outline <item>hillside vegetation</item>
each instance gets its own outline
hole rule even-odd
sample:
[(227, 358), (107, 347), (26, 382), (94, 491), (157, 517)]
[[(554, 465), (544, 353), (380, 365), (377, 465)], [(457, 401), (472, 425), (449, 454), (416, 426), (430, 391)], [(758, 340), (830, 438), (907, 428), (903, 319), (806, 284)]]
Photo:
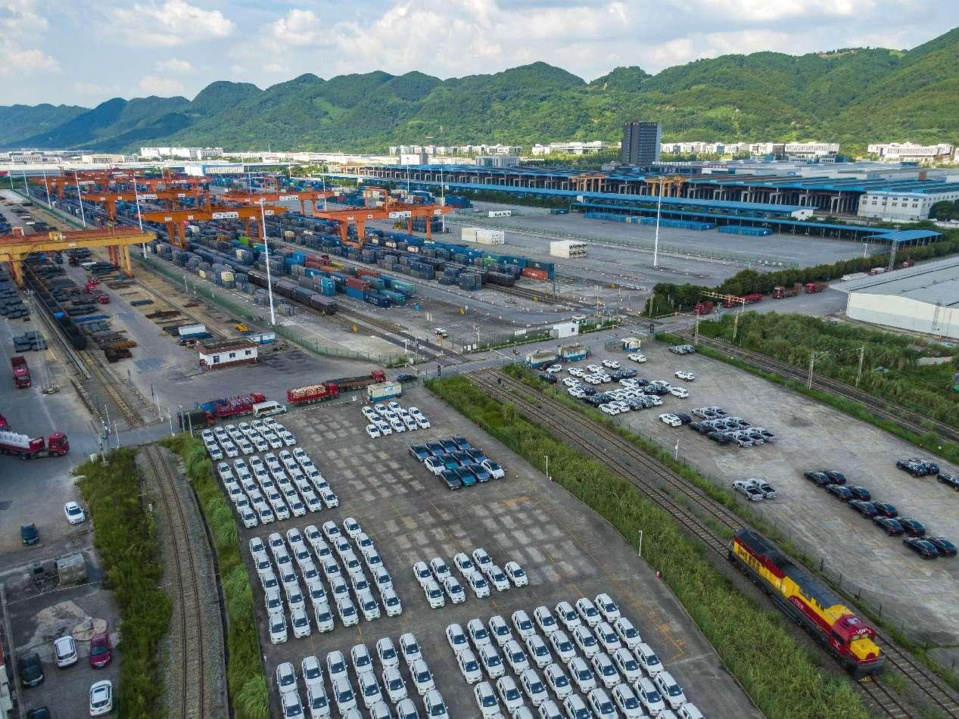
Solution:
[(659, 120), (669, 140), (839, 140), (847, 151), (863, 151), (867, 142), (903, 140), (926, 142), (959, 141), (959, 27), (908, 52), (887, 49), (857, 48), (797, 56), (768, 52), (705, 59), (650, 74), (637, 67), (621, 67), (589, 83), (561, 69), (540, 62), (494, 74), (443, 80), (415, 71), (397, 77), (383, 71), (323, 79), (309, 73), (263, 90), (247, 83), (214, 82), (193, 98), (112, 99), (92, 109), (49, 105), (0, 107), (0, 145), (9, 147), (84, 148), (106, 151), (134, 150), (144, 144), (218, 145), (230, 149), (346, 149), (383, 152), (390, 143), (424, 143), (429, 135), (438, 144), (489, 142), (524, 144), (572, 139), (619, 139), (623, 121), (635, 118)]

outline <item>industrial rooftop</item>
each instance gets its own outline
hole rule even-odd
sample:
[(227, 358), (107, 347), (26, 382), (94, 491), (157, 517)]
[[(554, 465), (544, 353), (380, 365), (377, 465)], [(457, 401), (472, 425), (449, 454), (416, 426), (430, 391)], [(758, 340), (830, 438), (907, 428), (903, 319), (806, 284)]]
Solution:
[(959, 258), (954, 257), (919, 265), (892, 273), (866, 277), (835, 284), (834, 288), (844, 292), (850, 292), (896, 296), (948, 307), (959, 307)]

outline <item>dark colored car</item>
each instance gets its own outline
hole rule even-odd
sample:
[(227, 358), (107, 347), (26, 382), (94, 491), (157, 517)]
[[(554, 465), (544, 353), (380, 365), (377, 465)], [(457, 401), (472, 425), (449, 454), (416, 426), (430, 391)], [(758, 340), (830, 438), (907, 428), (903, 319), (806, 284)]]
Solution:
[(488, 459), (484, 453), (479, 449), (472, 449), (467, 452), (468, 456), (472, 458), (473, 463), (480, 463)]
[(481, 483), (491, 480), (491, 475), (487, 469), (477, 462), (468, 466), (473, 473), (477, 479)]
[(450, 438), (456, 445), (460, 451), (466, 451), (472, 448), (470, 442), (461, 436), (454, 436)]
[(26, 715), (26, 719), (51, 719), (52, 716), (49, 709), (45, 706), (29, 709)]
[(438, 457), (446, 453), (444, 449), (443, 449), (442, 445), (437, 442), (428, 442), (426, 446), (430, 452), (433, 457)]
[(852, 493), (855, 498), (865, 502), (871, 501), (871, 494), (868, 489), (860, 486), (847, 486), (848, 490)]
[(690, 415), (681, 413), (673, 413), (684, 425), (692, 423), (692, 418)]
[(557, 378), (553, 373), (543, 372), (538, 375), (540, 380), (544, 381), (550, 384), (556, 384)]
[(472, 463), (473, 461), (472, 457), (468, 453), (464, 451), (458, 451), (451, 454), (456, 460), (460, 466), (466, 466)]
[(32, 652), (22, 655), (19, 659), (19, 674), (21, 682), (24, 687), (35, 687), (44, 682), (44, 675), (40, 658), (36, 652)]
[(90, 647), (89, 662), (91, 667), (96, 668), (102, 668), (108, 666), (112, 660), (112, 650), (109, 635), (105, 633), (101, 633), (93, 636), (90, 642)]
[(884, 502), (873, 502), (873, 506), (874, 506), (878, 515), (890, 518), (894, 518), (898, 516), (898, 510), (894, 505)]
[(854, 494), (846, 487), (842, 485), (831, 484), (826, 487), (826, 491), (832, 494), (842, 501), (849, 501), (855, 498)]
[(713, 431), (706, 434), (710, 439), (716, 442), (721, 445), (725, 445), (730, 443), (731, 439), (728, 435), (723, 432)]
[(924, 559), (934, 559), (939, 556), (939, 552), (933, 544), (925, 540), (918, 537), (905, 537), (903, 541), (904, 546), (920, 555)]
[(440, 473), (439, 477), (446, 485), (449, 490), (455, 490), (462, 487), (462, 483), (457, 473), (454, 470), (448, 469)]
[(409, 452), (413, 457), (419, 461), (425, 461), (428, 457), (432, 456), (427, 447), (423, 445), (410, 445)]
[(902, 526), (905, 533), (910, 536), (915, 537), (921, 537), (925, 535), (926, 531), (924, 526), (918, 521), (910, 518), (898, 517), (896, 521)]
[(825, 473), (817, 471), (808, 471), (802, 476), (820, 486), (826, 486), (831, 484), (829, 477)]
[(464, 487), (474, 486), (477, 482), (477, 478), (476, 476), (469, 467), (460, 467), (452, 471), (454, 471)]
[(872, 519), (875, 524), (886, 532), (890, 536), (897, 536), (903, 534), (904, 532), (903, 526), (899, 523), (898, 519), (895, 519), (882, 516), (877, 516)]
[(22, 525), (20, 530), (21, 540), (24, 545), (29, 546), (38, 543), (40, 536), (35, 524), (31, 523), (31, 524)]
[(823, 469), (825, 470), (819, 470), (828, 477), (830, 482), (834, 484), (843, 485), (847, 484), (847, 479), (843, 473), (835, 470)]
[(874, 505), (870, 502), (856, 499), (849, 502), (849, 507), (862, 515), (862, 516), (870, 519), (878, 514), (878, 513)]
[(957, 550), (956, 545), (943, 537), (925, 537), (924, 539), (935, 546), (941, 556), (956, 556)]
[(940, 473), (936, 476), (939, 482), (945, 484), (954, 490), (959, 491), (959, 475), (947, 473)]
[(934, 462), (917, 458), (908, 458), (910, 459), (900, 460), (896, 463), (897, 468), (907, 472), (915, 477), (935, 475), (939, 474), (940, 470), (939, 466)]
[(459, 467), (460, 463), (453, 454), (444, 454), (439, 458), (443, 463), (447, 470), (453, 470)]
[(443, 448), (445, 453), (451, 453), (459, 451), (459, 448), (456, 444), (452, 439), (440, 439), (439, 442)]

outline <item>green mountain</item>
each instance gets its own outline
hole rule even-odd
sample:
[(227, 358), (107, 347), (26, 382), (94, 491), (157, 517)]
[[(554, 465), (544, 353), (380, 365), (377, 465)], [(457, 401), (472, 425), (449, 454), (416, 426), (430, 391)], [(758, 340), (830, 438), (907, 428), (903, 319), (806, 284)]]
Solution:
[(384, 72), (339, 76), (326, 80), (309, 73), (263, 90), (247, 83), (213, 82), (191, 101), (181, 98), (112, 99), (92, 109), (50, 105), (0, 107), (0, 146), (130, 151), (146, 144), (219, 145), (229, 149), (342, 149), (383, 152), (389, 144), (411, 143), (462, 144), (470, 141), (524, 144), (572, 139), (619, 139), (623, 121), (640, 118), (662, 122), (667, 140), (830, 140), (843, 142), (845, 151), (863, 150), (866, 143), (909, 139), (916, 142), (959, 141), (959, 27), (911, 51), (853, 48), (796, 56), (766, 52), (695, 61), (651, 75), (637, 67), (620, 67), (589, 83), (561, 69), (540, 62), (492, 74), (442, 80), (415, 71), (397, 77)]

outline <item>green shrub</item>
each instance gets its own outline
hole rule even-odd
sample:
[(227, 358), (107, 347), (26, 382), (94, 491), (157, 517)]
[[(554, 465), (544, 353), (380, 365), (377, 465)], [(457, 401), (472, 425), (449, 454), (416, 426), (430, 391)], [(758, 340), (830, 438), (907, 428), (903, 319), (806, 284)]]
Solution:
[(716, 649), (725, 664), (767, 717), (831, 717), (856, 718), (868, 716), (861, 698), (849, 682), (820, 672), (815, 661), (790, 633), (783, 615), (773, 610), (766, 610), (744, 595), (707, 558), (702, 544), (687, 537), (672, 518), (639, 493), (630, 482), (608, 470), (603, 464), (586, 457), (521, 416), (508, 417), (506, 406), (489, 397), (462, 376), (427, 381), (428, 388), (535, 466), (543, 470), (546, 456), (550, 456), (550, 469), (554, 480), (612, 524), (632, 546), (636, 546), (643, 531), (643, 558), (662, 573), (664, 579)]
[(119, 685), (116, 696), (118, 709), (126, 717), (154, 717), (160, 714), (159, 703), (163, 690), (158, 657), (158, 644), (168, 632), (171, 614), (171, 601), (160, 588), (164, 570), (157, 539), (155, 521), (140, 502), (141, 490), (135, 463), (136, 450), (120, 449), (108, 455), (104, 462), (90, 461), (77, 468), (74, 473), (84, 477), (78, 484), (94, 527), (94, 542), (100, 555), (106, 575), (105, 586), (113, 592), (123, 621), (123, 629), (118, 647), (122, 657)]

